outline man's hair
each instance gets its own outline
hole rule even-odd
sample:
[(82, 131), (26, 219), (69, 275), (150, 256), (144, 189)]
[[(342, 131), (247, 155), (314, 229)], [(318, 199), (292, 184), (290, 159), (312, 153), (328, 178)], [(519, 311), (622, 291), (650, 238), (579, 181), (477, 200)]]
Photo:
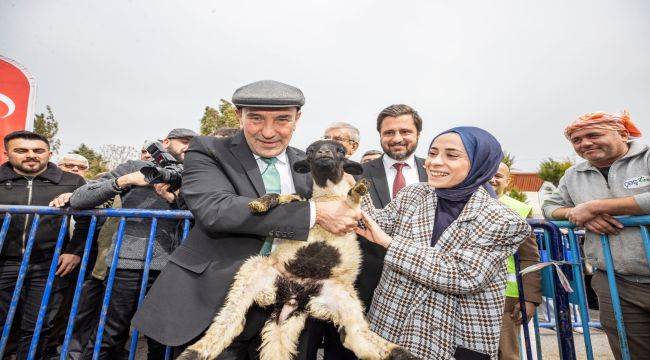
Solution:
[(4, 138), (4, 146), (7, 150), (9, 141), (16, 139), (35, 140), (39, 140), (44, 142), (47, 145), (48, 151), (50, 147), (50, 143), (47, 138), (39, 134), (29, 131), (23, 130), (15, 131), (6, 135)]
[(59, 161), (58, 164), (62, 164), (63, 163), (67, 160), (71, 160), (80, 162), (84, 163), (86, 167), (89, 167), (89, 162), (87, 158), (79, 154), (72, 153), (68, 153), (68, 154), (63, 155)]
[(210, 135), (210, 136), (223, 137), (230, 137), (235, 135), (239, 130), (239, 128), (221, 127), (213, 131)]
[(332, 130), (337, 129), (347, 129), (350, 135), (350, 139), (358, 143), (360, 142), (360, 133), (359, 129), (352, 125), (348, 123), (344, 122), (335, 122), (328, 126), (324, 133), (325, 135)]
[(378, 116), (377, 121), (377, 131), (380, 132), (381, 127), (383, 120), (387, 117), (398, 117), (404, 115), (411, 115), (413, 119), (414, 124), (418, 133), (420, 133), (422, 129), (422, 120), (416, 110), (409, 106), (404, 104), (394, 104), (382, 110)]
[(378, 155), (383, 155), (383, 152), (378, 150), (367, 150), (362, 156), (362, 158), (367, 156)]

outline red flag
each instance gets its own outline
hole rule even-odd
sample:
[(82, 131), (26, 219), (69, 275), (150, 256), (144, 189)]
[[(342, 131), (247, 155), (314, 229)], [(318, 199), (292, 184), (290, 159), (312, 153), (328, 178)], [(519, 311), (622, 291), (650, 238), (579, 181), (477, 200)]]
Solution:
[[(33, 77), (28, 73), (24, 67), (12, 60), (0, 55), (0, 137), (4, 138), (9, 133), (19, 130), (24, 130), (32, 126), (33, 108), (33, 102), (35, 94), (35, 82)], [(5, 163), (4, 150), (4, 144), (0, 140), (0, 163)]]

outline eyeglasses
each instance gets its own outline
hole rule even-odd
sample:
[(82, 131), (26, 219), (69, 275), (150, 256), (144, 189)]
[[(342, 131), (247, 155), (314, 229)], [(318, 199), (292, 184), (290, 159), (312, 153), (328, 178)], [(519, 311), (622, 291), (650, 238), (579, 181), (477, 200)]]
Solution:
[(79, 170), (87, 170), (88, 168), (88, 166), (77, 164), (76, 164), (65, 163), (60, 165), (64, 167), (65, 168), (71, 170), (75, 168), (75, 167)]
[(357, 142), (357, 141), (347, 138), (340, 137), (338, 136), (334, 136), (334, 137), (326, 135), (327, 136), (323, 136), (323, 139), (326, 140), (332, 140), (340, 143), (345, 142), (349, 143), (350, 144), (356, 144)]

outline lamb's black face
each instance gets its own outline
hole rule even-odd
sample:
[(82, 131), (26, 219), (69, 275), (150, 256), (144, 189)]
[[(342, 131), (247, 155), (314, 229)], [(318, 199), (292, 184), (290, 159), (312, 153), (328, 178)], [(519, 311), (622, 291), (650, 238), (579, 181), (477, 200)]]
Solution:
[(344, 172), (354, 175), (360, 175), (362, 171), (361, 165), (345, 158), (346, 150), (340, 143), (330, 140), (320, 140), (311, 144), (306, 151), (307, 159), (299, 161), (294, 164), (294, 170), (301, 173), (306, 173), (311, 171), (313, 179), (318, 186), (324, 187), (328, 179), (336, 184), (342, 180)]

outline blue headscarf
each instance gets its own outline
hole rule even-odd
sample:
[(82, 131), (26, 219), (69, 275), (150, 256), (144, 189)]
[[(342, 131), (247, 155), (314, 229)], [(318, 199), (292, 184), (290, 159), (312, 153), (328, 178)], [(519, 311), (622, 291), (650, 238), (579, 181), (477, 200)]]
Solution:
[(463, 126), (452, 128), (437, 135), (434, 140), (441, 135), (454, 132), (459, 135), (468, 155), (471, 166), (467, 176), (460, 184), (448, 189), (435, 189), (438, 197), (438, 202), (432, 237), (432, 247), (445, 229), (457, 218), (469, 199), (481, 186), (485, 186), (492, 196), (496, 197), (492, 188), (487, 183), (496, 173), (503, 158), (503, 154), (500, 144), (492, 134), (480, 128)]

